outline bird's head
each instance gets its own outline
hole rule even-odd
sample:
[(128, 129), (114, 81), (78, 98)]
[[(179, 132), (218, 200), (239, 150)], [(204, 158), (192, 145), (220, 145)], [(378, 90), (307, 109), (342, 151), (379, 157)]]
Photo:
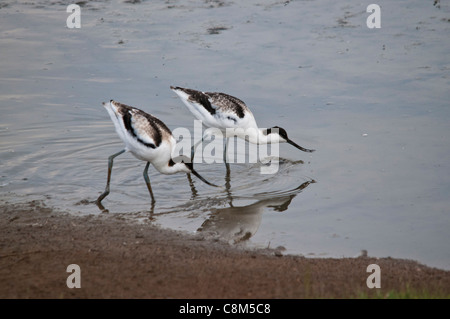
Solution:
[(274, 143), (280, 143), (287, 142), (289, 139), (286, 130), (280, 127), (276, 126), (274, 126), (263, 131), (264, 135), (268, 137), (269, 142)]
[(220, 186), (218, 186), (209, 182), (205, 179), (195, 170), (194, 169), (193, 164), (190, 158), (186, 156), (181, 155), (169, 160), (169, 166), (171, 166), (175, 168), (179, 171), (181, 171), (194, 174), (194, 175), (205, 183), (211, 186), (218, 187)]
[(274, 126), (263, 131), (263, 135), (267, 135), (269, 142), (274, 143), (281, 143), (285, 142), (305, 152), (314, 152), (314, 150), (304, 148), (294, 142), (288, 138), (288, 136), (286, 130), (280, 127), (276, 126)]

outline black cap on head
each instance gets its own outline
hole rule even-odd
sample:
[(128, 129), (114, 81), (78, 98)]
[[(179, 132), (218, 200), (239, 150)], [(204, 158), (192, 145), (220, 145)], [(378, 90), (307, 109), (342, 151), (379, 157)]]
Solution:
[(288, 136), (286, 130), (280, 127), (276, 126), (273, 127), (268, 129), (267, 130), (267, 135), (269, 134), (276, 133), (286, 140), (288, 140)]
[(265, 135), (276, 133), (278, 133), (279, 136), (286, 140), (286, 142), (301, 150), (305, 152), (314, 152), (314, 150), (304, 148), (294, 142), (288, 138), (288, 136), (286, 130), (280, 127), (276, 126), (274, 126), (274, 127), (266, 129), (264, 132)]
[(169, 166), (172, 166), (176, 164), (177, 163), (183, 163), (190, 171), (194, 175), (205, 183), (211, 186), (218, 187), (218, 186), (209, 182), (205, 179), (198, 173), (194, 170), (193, 165), (190, 158), (186, 156), (178, 156), (173, 159), (171, 158), (169, 161)]

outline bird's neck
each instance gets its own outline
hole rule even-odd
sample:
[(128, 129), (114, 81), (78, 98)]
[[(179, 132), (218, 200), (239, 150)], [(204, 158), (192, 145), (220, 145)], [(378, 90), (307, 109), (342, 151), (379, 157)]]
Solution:
[(262, 129), (258, 129), (257, 139), (258, 139), (257, 143), (260, 144), (268, 144), (270, 141), (270, 137), (268, 135), (264, 134), (264, 130)]
[(157, 170), (161, 173), (166, 174), (174, 174), (180, 172), (182, 172), (189, 173), (190, 171), (187, 166), (183, 163), (176, 163), (171, 159), (170, 158), (169, 162), (165, 162), (164, 164), (158, 166), (154, 165)]
[(267, 129), (258, 129), (258, 143), (260, 144), (279, 143), (283, 143), (287, 141), (277, 133), (273, 132), (269, 134), (267, 134)]
[(265, 134), (266, 129), (259, 129), (259, 128), (254, 132), (257, 134), (250, 135), (248, 141), (255, 144), (266, 144), (274, 142), (276, 142), (276, 140), (274, 138), (273, 134), (268, 134), (270, 135)]
[(264, 134), (264, 130), (263, 129), (255, 128), (249, 128), (245, 129), (241, 128), (235, 128), (231, 129), (227, 129), (226, 133), (226, 137), (229, 138), (236, 136), (249, 142), (255, 144), (266, 144), (271, 142), (271, 138)]

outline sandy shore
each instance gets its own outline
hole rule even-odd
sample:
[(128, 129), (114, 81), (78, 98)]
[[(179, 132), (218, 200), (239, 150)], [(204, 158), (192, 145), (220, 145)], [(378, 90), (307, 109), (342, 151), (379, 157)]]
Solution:
[[(368, 257), (337, 259), (317, 259), (294, 256), (284, 256), (273, 250), (243, 250), (218, 242), (211, 242), (196, 236), (158, 228), (150, 225), (129, 223), (117, 216), (106, 214), (91, 216), (75, 216), (55, 211), (37, 202), (18, 205), (2, 204), (2, 218), (0, 222), (0, 298), (349, 298), (370, 296), (385, 297), (394, 291), (398, 293), (416, 292), (426, 296), (450, 296), (450, 272), (424, 266), (413, 261), (388, 258), (379, 259)], [(370, 274), (365, 271), (369, 264), (378, 264), (381, 269), (381, 289), (369, 289), (365, 283)], [(78, 264), (81, 271), (81, 288), (68, 288), (66, 282), (70, 273), (66, 272), (69, 264)]]

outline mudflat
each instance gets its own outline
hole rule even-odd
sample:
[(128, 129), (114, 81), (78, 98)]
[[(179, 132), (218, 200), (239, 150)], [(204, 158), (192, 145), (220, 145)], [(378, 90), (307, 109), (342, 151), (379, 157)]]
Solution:
[[(336, 298), (387, 297), (393, 291), (400, 293), (412, 292), (427, 296), (450, 297), (450, 272), (425, 266), (414, 261), (389, 258), (373, 258), (369, 256), (337, 259), (327, 258), (309, 258), (287, 255), (275, 249), (252, 250), (239, 248), (217, 241), (211, 241), (199, 236), (159, 228), (150, 224), (134, 223), (112, 214), (80, 216), (57, 211), (39, 202), (31, 202), (24, 204), (2, 204), (3, 213), (0, 222), (0, 298), (187, 298)], [(381, 272), (381, 288), (368, 288), (366, 282), (371, 273), (366, 272), (369, 264), (379, 264)], [(71, 263), (80, 266), (80, 288), (67, 288), (67, 278), (72, 274), (66, 270)]]

